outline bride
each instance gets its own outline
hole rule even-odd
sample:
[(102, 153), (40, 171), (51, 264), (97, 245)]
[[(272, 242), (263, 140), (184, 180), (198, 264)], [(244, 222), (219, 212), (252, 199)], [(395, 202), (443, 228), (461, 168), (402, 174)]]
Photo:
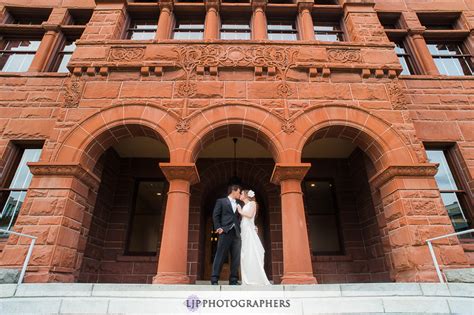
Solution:
[(255, 193), (251, 190), (243, 190), (239, 199), (245, 203), (242, 209), (239, 205), (237, 209), (242, 217), (241, 224), (241, 264), (240, 262), (241, 272), (242, 284), (247, 285), (269, 285), (271, 284), (267, 278), (264, 268), (264, 255), (265, 251), (257, 233), (254, 221), (258, 206), (255, 200)]

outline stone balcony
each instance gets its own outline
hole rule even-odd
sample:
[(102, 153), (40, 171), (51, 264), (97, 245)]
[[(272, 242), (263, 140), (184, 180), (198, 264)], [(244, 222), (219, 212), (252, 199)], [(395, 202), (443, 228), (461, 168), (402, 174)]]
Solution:
[(216, 74), (223, 69), (234, 68), (249, 68), (254, 70), (256, 75), (262, 75), (274, 76), (278, 79), (287, 79), (295, 81), (301, 81), (308, 78), (326, 77), (330, 75), (331, 71), (360, 73), (365, 79), (371, 76), (379, 78), (385, 77), (394, 78), (402, 71), (392, 43), (376, 44), (354, 43), (346, 42), (334, 43), (295, 41), (221, 41), (178, 41), (174, 40), (154, 41), (141, 41), (119, 40), (100, 41), (80, 40), (69, 64), (70, 71), (77, 75), (84, 73), (91, 75), (107, 75), (109, 71), (138, 69), (143, 74), (165, 75), (169, 71), (178, 68), (184, 70), (183, 79), (191, 72)]

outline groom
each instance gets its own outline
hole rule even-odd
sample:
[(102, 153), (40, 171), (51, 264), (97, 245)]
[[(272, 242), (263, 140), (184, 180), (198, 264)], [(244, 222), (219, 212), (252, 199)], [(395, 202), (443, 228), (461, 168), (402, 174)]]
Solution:
[(240, 263), (241, 240), (240, 235), (240, 216), (237, 210), (237, 199), (239, 199), (241, 187), (237, 185), (233, 185), (228, 187), (228, 196), (217, 200), (213, 212), (213, 219), (214, 227), (219, 235), (218, 240), (216, 253), (213, 264), (211, 279), (211, 284), (216, 285), (218, 284), (219, 277), (224, 261), (227, 257), (230, 249), (231, 255), (231, 270), (229, 282), (230, 285), (238, 285), (238, 271)]

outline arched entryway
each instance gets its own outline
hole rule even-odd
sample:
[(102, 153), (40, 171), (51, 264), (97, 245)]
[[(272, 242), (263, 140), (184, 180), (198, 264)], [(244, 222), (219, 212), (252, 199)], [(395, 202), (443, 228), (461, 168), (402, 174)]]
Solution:
[[(226, 125), (215, 129), (204, 135), (193, 155), (196, 160), (196, 165), (201, 182), (191, 187), (189, 250), (188, 254), (189, 270), (191, 282), (197, 281), (207, 283), (210, 279), (211, 271), (217, 243), (217, 236), (213, 231), (212, 212), (216, 199), (227, 196), (227, 188), (230, 183), (237, 183), (245, 189), (251, 189), (256, 192), (259, 209), (256, 221), (260, 238), (265, 249), (265, 270), (270, 280), (278, 281), (281, 274), (281, 220), (279, 196), (278, 187), (270, 183), (270, 179), (275, 163), (271, 150), (272, 144), (266, 136), (254, 128), (241, 125)], [(229, 279), (229, 263), (225, 262), (220, 278), (223, 282)]]

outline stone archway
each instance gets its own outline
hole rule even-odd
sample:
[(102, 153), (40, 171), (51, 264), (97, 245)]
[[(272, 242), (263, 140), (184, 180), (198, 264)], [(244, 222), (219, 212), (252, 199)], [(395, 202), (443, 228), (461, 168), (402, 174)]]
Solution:
[[(195, 247), (199, 248), (198, 253), (189, 254), (190, 273), (197, 270), (196, 274), (189, 275), (200, 280), (209, 280), (212, 263), (212, 243), (208, 229), (212, 229), (211, 211), (216, 199), (225, 196), (225, 191), (232, 176), (232, 172), (222, 172), (223, 169), (231, 170), (234, 162), (230, 159), (225, 159), (211, 164), (203, 163), (198, 164), (202, 181), (191, 189), (190, 222), (190, 226), (195, 234), (199, 234), (199, 239), (190, 237), (189, 246), (196, 253)], [(268, 278), (278, 284), (281, 274), (281, 247), (277, 246), (281, 243), (281, 232), (278, 228), (281, 224), (279, 194), (277, 186), (270, 184), (270, 178), (274, 163), (269, 159), (261, 160), (257, 163), (250, 159), (239, 159), (237, 163), (237, 172), (242, 181), (244, 187), (251, 188), (256, 191), (258, 201), (260, 206), (259, 215), (256, 220), (259, 231), (259, 235), (266, 251), (265, 260), (265, 266)], [(226, 280), (225, 275), (221, 275), (221, 279)]]
[[(433, 176), (436, 172), (436, 165), (425, 163), (425, 152), (417, 152), (420, 148), (419, 143), (408, 142), (408, 138), (403, 136), (388, 123), (366, 111), (345, 106), (328, 106), (316, 108), (307, 112), (298, 127), (304, 136), (295, 148), (300, 157), (304, 145), (316, 139), (335, 138), (348, 140), (358, 146), (370, 159), (373, 164), (372, 172), (367, 174), (374, 205), (377, 210), (377, 220), (385, 253), (385, 263), (390, 269), (390, 278), (395, 281), (436, 281), (436, 276), (425, 241), (429, 238), (454, 232), (442, 202)], [(466, 264), (466, 258), (458, 241), (448, 244), (440, 244), (437, 249), (442, 256), (449, 252), (455, 252), (457, 259), (444, 262), (448, 266), (461, 266)], [(416, 218), (421, 215), (426, 219), (421, 221)]]
[[(91, 214), (94, 208), (101, 179), (100, 170), (95, 168), (98, 159), (108, 147), (124, 138), (141, 136), (152, 137), (166, 144), (170, 152), (170, 140), (167, 136), (166, 128), (171, 128), (176, 120), (158, 107), (135, 105), (120, 105), (107, 108), (85, 119), (61, 139), (61, 144), (53, 154), (50, 162), (39, 162), (29, 164), (33, 177), (25, 203), (16, 225), (19, 229), (43, 236), (39, 238), (32, 255), (31, 265), (36, 269), (27, 273), (26, 281), (45, 282), (74, 282), (78, 276), (78, 267), (81, 263), (91, 222)], [(27, 245), (11, 242), (6, 245), (1, 263), (6, 266), (15, 266), (19, 264), (18, 257), (26, 253)], [(39, 226), (35, 223), (44, 222)]]

